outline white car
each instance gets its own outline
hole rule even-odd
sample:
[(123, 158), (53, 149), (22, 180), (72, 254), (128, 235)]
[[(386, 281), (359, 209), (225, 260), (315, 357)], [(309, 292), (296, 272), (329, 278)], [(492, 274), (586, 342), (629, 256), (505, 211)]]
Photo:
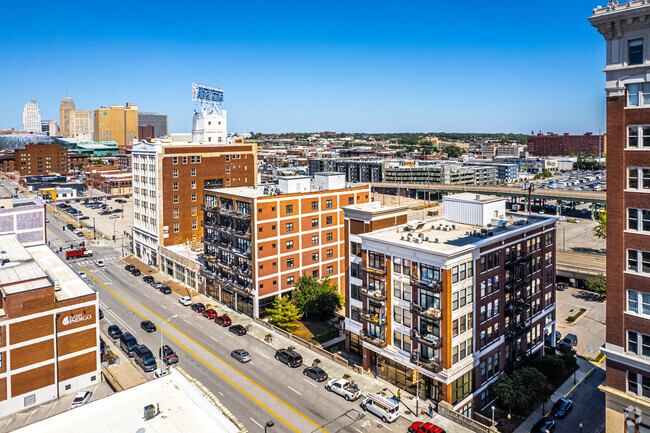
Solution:
[(328, 391), (337, 393), (345, 398), (345, 400), (352, 401), (358, 399), (361, 395), (361, 390), (357, 386), (352, 384), (346, 379), (331, 379), (325, 387)]
[(86, 279), (87, 277), (86, 273), (84, 272), (79, 272), (79, 277), (83, 279)]
[(97, 266), (101, 268), (105, 267), (105, 265), (103, 261), (101, 260), (97, 260), (96, 263)]
[(119, 215), (113, 215), (109, 216), (109, 219), (114, 219), (119, 218)]
[(87, 391), (82, 391), (77, 393), (74, 398), (71, 405), (71, 409), (82, 405), (86, 403), (90, 400), (92, 394), (91, 392), (86, 390)]
[(180, 298), (179, 299), (179, 303), (180, 303), (184, 306), (190, 306), (192, 303), (191, 298), (187, 296), (185, 296)]

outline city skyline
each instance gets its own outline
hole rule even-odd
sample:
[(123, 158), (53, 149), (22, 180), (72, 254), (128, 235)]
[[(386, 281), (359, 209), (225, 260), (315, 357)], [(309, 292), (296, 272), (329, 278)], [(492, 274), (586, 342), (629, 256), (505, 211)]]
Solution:
[[(56, 25), (66, 12), (58, 10), (34, 17), (33, 32), (21, 32), (17, 20), (0, 30), (6, 55), (39, 59), (21, 69), (7, 68), (4, 81), (15, 83), (4, 91), (6, 102), (0, 110), (0, 128), (19, 127), (22, 106), (32, 97), (38, 101), (44, 118), (57, 118), (61, 98), (72, 97), (80, 109), (91, 110), (128, 100), (145, 110), (169, 114), (170, 132), (188, 132), (191, 128), (191, 83), (197, 81), (223, 88), (232, 132), (347, 131), (388, 132), (425, 131), (492, 132), (564, 132), (577, 133), (605, 131), (605, 109), (600, 101), (603, 84), (600, 70), (604, 64), (600, 38), (594, 35), (583, 13), (606, 1), (580, 1), (563, 5), (561, 12), (547, 5), (512, 3), (502, 7), (475, 1), (432, 6), (418, 2), (407, 10), (392, 10), (387, 3), (337, 5), (322, 11), (315, 6), (286, 4), (270, 11), (261, 6), (220, 5), (219, 11), (208, 6), (200, 15), (222, 17), (218, 27), (199, 24), (192, 9), (176, 10), (161, 4), (153, 11), (146, 5), (135, 5), (128, 17), (109, 10), (92, 20), (77, 14), (75, 26)], [(586, 95), (570, 105), (561, 103), (564, 94)], [(26, 15), (25, 5), (10, 5), (10, 15)], [(109, 24), (128, 30), (97, 34), (96, 28), (110, 28)], [(140, 16), (135, 27), (126, 18)], [(168, 32), (158, 24), (174, 23)]]

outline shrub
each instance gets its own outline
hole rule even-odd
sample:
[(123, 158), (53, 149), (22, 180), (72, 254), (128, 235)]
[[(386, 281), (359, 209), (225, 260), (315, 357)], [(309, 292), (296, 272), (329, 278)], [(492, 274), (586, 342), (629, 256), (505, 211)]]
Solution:
[(576, 320), (576, 317), (574, 316), (568, 316), (566, 320), (567, 322), (572, 323)]

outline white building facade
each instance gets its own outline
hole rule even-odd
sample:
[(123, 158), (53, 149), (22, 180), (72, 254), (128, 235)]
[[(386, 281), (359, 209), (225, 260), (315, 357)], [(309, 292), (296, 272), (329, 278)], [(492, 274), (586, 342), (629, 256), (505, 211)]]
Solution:
[(133, 217), (133, 250), (137, 258), (154, 267), (158, 267), (159, 223), (159, 198), (159, 192), (162, 187), (158, 174), (158, 153), (162, 150), (160, 145), (145, 143), (139, 143), (133, 147), (132, 155)]
[(27, 132), (35, 133), (39, 134), (42, 132), (41, 117), (40, 110), (38, 105), (36, 101), (32, 99), (30, 102), (25, 103), (23, 110), (23, 130)]

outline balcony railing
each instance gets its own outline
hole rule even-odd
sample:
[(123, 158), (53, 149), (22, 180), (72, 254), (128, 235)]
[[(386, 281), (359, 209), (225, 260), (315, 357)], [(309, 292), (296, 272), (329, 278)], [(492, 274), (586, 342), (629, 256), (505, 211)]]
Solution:
[(410, 281), (412, 286), (418, 287), (433, 291), (434, 293), (438, 293), (442, 292), (442, 284), (440, 280), (429, 279), (427, 278), (422, 278), (417, 275), (412, 275)]
[(439, 362), (434, 358), (428, 358), (418, 357), (418, 352), (412, 352), (410, 359), (411, 363), (412, 363), (436, 373), (442, 372), (442, 368)]
[(505, 339), (507, 340), (511, 340), (516, 339), (522, 336), (531, 329), (530, 325), (524, 324), (523, 323), (513, 327), (513, 328), (505, 332)]
[(361, 267), (361, 271), (375, 275), (382, 276), (386, 275), (386, 268), (385, 264), (378, 265), (374, 264), (363, 263)]
[(365, 330), (361, 330), (361, 339), (377, 347), (382, 348), (386, 347), (387, 344), (385, 340), (385, 336), (378, 336), (370, 334), (368, 334)]
[(416, 315), (437, 321), (441, 320), (442, 316), (442, 310), (434, 307), (430, 307), (426, 309), (414, 302), (411, 302), (411, 312)]
[(419, 343), (435, 349), (438, 349), (442, 347), (442, 339), (438, 337), (431, 334), (425, 334), (421, 335), (417, 329), (411, 329), (411, 339)]
[(386, 326), (386, 318), (382, 315), (380, 311), (364, 309), (363, 308), (361, 316), (363, 320), (374, 324), (380, 326)]
[(532, 260), (532, 253), (528, 253), (522, 254), (513, 258), (514, 257), (510, 257), (510, 260), (506, 261), (505, 263), (505, 267), (511, 269), (524, 264), (529, 264)]
[(361, 292), (362, 296), (367, 297), (374, 300), (380, 301), (384, 301), (387, 299), (386, 294), (386, 292), (380, 289), (378, 289), (372, 286), (368, 287), (362, 287)]

